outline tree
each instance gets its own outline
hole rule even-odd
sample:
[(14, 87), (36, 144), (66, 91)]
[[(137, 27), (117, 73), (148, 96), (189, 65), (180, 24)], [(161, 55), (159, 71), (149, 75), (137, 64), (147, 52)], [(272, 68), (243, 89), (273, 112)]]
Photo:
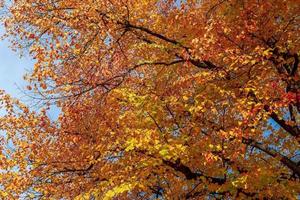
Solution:
[[(44, 199), (151, 199), (155, 198), (168, 199), (297, 199), (300, 192), (300, 166), (299, 153), (300, 131), (299, 43), (300, 1), (296, 0), (277, 1), (239, 0), (182, 1), (166, 0), (162, 1), (154, 0), (91, 0), (81, 1), (17, 0), (9, 5), (4, 21), (9, 36), (15, 49), (27, 49), (36, 61), (33, 71), (25, 76), (29, 83), (28, 89), (35, 95), (39, 95), (45, 104), (41, 112), (36, 112), (2, 92), (2, 103), (8, 113), (1, 118), (1, 128), (6, 134), (2, 139), (1, 194), (4, 199), (29, 198)], [(63, 111), (57, 121), (50, 120), (46, 112), (52, 102)]]

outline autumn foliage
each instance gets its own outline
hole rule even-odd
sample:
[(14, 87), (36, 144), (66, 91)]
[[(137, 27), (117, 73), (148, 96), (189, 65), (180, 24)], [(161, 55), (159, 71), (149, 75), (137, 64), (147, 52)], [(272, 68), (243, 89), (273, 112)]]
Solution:
[[(0, 162), (0, 199), (201, 199), (298, 199), (300, 192), (300, 75), (299, 69), (300, 41), (300, 0), (292, 0), (125, 0), (14, 0), (3, 7), (5, 14), (2, 19), (7, 31), (6, 36), (12, 43), (12, 48), (29, 52), (35, 62), (34, 69), (24, 77), (28, 80), (27, 92), (44, 104), (40, 110), (31, 108), (1, 91), (1, 106), (6, 109), (6, 114), (1, 116), (0, 125), (2, 132)], [(59, 107), (62, 112), (57, 120), (49, 119), (47, 112), (53, 104)]]

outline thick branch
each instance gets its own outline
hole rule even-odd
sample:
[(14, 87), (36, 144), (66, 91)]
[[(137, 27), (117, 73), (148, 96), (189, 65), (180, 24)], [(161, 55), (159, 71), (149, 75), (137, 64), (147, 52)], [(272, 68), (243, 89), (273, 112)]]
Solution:
[(212, 183), (218, 184), (221, 185), (225, 183), (226, 182), (226, 178), (220, 178), (207, 176), (202, 173), (192, 172), (190, 168), (185, 165), (181, 163), (179, 159), (178, 159), (174, 162), (166, 160), (163, 160), (163, 163), (168, 166), (172, 168), (176, 171), (178, 171), (182, 173), (188, 180), (196, 179), (201, 176), (206, 178), (207, 179)]
[(299, 62), (299, 58), (297, 54), (295, 54), (293, 55), (294, 59), (294, 63), (291, 71), (291, 76), (295, 76), (296, 73), (298, 68)]
[[(183, 48), (188, 52), (189, 52), (190, 48), (184, 45), (176, 40), (169, 38), (161, 34), (155, 32), (147, 28), (141, 26), (137, 26), (129, 23), (129, 22), (124, 23), (120, 22), (117, 23), (124, 25), (126, 29), (134, 29), (142, 31), (150, 35), (160, 39), (164, 41)], [(196, 59), (190, 58), (186, 61), (188, 61), (195, 66), (199, 68), (208, 69), (214, 69), (218, 67), (211, 62), (209, 61), (203, 61)], [(183, 58), (181, 57), (180, 57), (181, 59)]]
[[(286, 131), (291, 135), (297, 139), (295, 140), (297, 140), (299, 144), (300, 142), (300, 132), (296, 125), (295, 127), (294, 125), (294, 127), (290, 125), (288, 125), (285, 121), (285, 120), (279, 118), (277, 114), (273, 112), (271, 112), (270, 115), (270, 117)], [(270, 112), (270, 109), (268, 105), (265, 105), (264, 108), (267, 112)]]
[(245, 144), (249, 145), (256, 148), (274, 158), (276, 157), (280, 159), (280, 161), (283, 165), (287, 167), (291, 170), (299, 177), (300, 177), (300, 166), (299, 166), (294, 162), (290, 160), (290, 159), (285, 156), (284, 156), (279, 153), (278, 153), (267, 147), (265, 147), (259, 143), (255, 141), (252, 139), (243, 138), (242, 142)]
[(147, 28), (141, 26), (137, 26), (129, 23), (130, 22), (126, 22), (125, 24), (121, 22), (118, 23), (121, 24), (125, 26), (125, 28), (134, 29), (136, 29), (147, 33), (151, 35), (167, 42), (172, 44), (177, 45), (186, 49), (186, 50), (190, 49), (179, 42), (173, 39), (171, 39), (161, 34), (155, 32)]

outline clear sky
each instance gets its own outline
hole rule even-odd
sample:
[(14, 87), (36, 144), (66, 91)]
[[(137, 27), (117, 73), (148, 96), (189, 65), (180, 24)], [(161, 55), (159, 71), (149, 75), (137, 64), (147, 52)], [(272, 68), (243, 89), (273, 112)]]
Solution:
[[(26, 103), (30, 103), (30, 99), (26, 96), (25, 96), (23, 91), (27, 84), (25, 80), (24, 82), (23, 76), (26, 72), (31, 70), (33, 67), (34, 61), (27, 55), (20, 57), (19, 53), (12, 51), (9, 47), (9, 42), (7, 41), (0, 40), (0, 89), (4, 89), (7, 93), (14, 97), (18, 98), (22, 101)], [(59, 113), (58, 109), (53, 108), (49, 113), (50, 119), (55, 119)], [(0, 25), (0, 35), (4, 34), (4, 29)]]
[[(31, 69), (33, 66), (33, 62), (29, 57), (29, 56), (20, 57), (17, 52), (12, 51), (9, 47), (9, 42), (7, 41), (0, 40), (0, 88), (5, 90), (6, 92), (15, 97), (21, 98), (23, 96), (22, 92), (18, 87), (23, 88), (26, 84), (27, 83), (23, 80), (23, 76), (27, 70)], [(4, 31), (3, 28), (4, 27), (0, 27), (0, 32), (2, 35)]]

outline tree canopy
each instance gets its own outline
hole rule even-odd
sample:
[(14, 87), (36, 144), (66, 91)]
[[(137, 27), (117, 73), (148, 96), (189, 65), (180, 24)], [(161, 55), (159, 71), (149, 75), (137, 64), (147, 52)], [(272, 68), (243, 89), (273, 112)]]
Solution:
[[(175, 0), (14, 0), (4, 3), (2, 21), (6, 29), (5, 37), (10, 39), (13, 49), (29, 52), (35, 62), (34, 69), (24, 76), (28, 82), (27, 91), (42, 103), (41, 109), (36, 110), (1, 91), (1, 106), (7, 110), (0, 120), (0, 128), (5, 134), (1, 135), (0, 174), (0, 198), (5, 199), (214, 199), (297, 199), (300, 194), (300, 74), (299, 70), (300, 40), (300, 0), (294, 0)], [(53, 104), (62, 109), (58, 120), (50, 119), (47, 113)]]

